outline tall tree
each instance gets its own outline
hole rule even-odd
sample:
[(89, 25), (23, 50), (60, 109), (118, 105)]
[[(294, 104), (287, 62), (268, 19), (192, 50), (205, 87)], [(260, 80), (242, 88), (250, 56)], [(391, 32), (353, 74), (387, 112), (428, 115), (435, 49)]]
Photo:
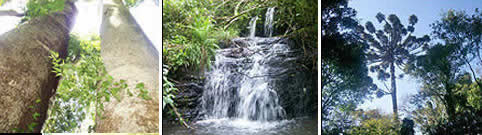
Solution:
[[(445, 43), (443, 44), (437, 44), (429, 48), (426, 54), (418, 57), (415, 62), (406, 67), (406, 71), (421, 79), (423, 87), (417, 97), (429, 99), (424, 109), (420, 107), (415, 111), (416, 121), (422, 125), (422, 132), (433, 134), (442, 133), (461, 134), (475, 132), (480, 132), (482, 123), (478, 117), (481, 113), (477, 100), (481, 95), (479, 92), (482, 85), (476, 72), (473, 65), (475, 61), (479, 55), (480, 47), (479, 49), (481, 31), (480, 16), (476, 8), (476, 15), (468, 16), (465, 12), (458, 12), (451, 10), (443, 14), (441, 19), (432, 24), (433, 32), (434, 37)], [(437, 112), (433, 111), (435, 108)]]
[(0, 108), (2, 108), (0, 112), (0, 131), (5, 132), (39, 132), (46, 117), (49, 99), (55, 92), (59, 78), (51, 72), (52, 64), (49, 51), (59, 52), (60, 56), (65, 58), (69, 39), (69, 33), (73, 25), (73, 21), (77, 11), (72, 1), (66, 0), (61, 11), (33, 18), (16, 28), (0, 36)]
[[(476, 120), (478, 118), (471, 118), (472, 114), (465, 111), (476, 112), (477, 110), (473, 103), (469, 102), (470, 98), (477, 97), (481, 95), (476, 93), (468, 94), (462, 94), (467, 93), (467, 89), (473, 89), (477, 90), (479, 89), (474, 81), (474, 84), (471, 79), (470, 73), (464, 71), (463, 66), (465, 64), (465, 60), (461, 58), (459, 48), (462, 46), (455, 44), (448, 44), (446, 45), (438, 44), (428, 49), (426, 54), (418, 57), (413, 65), (408, 66), (411, 74), (419, 77), (423, 85), (421, 92), (424, 95), (434, 99), (434, 105), (441, 106), (442, 114), (447, 115), (437, 119), (443, 121), (438, 123), (437, 128), (441, 130), (435, 132), (446, 132), (452, 134), (458, 134), (471, 133), (468, 131), (475, 129), (474, 124), (477, 124), (481, 122), (472, 122), (472, 120)], [(428, 108), (433, 110), (432, 103), (428, 103)], [(466, 87), (471, 84), (473, 86)], [(431, 130), (426, 130), (431, 132)]]
[[(409, 26), (406, 27), (402, 25), (399, 19), (396, 15), (392, 14), (386, 18), (384, 14), (378, 13), (376, 17), (379, 23), (384, 23), (384, 30), (376, 30), (372, 22), (366, 22), (365, 27), (359, 25), (356, 29), (364, 41), (370, 45), (370, 46), (367, 52), (367, 57), (370, 62), (370, 72), (377, 72), (379, 80), (384, 81), (389, 77), (391, 80), (391, 90), (379, 91), (378, 96), (384, 95), (380, 93), (390, 93), (392, 97), (392, 102), (394, 118), (398, 123), (398, 114), (396, 80), (395, 71), (396, 73), (396, 66), (400, 69), (418, 53), (421, 52), (421, 47), (426, 46), (430, 39), (427, 35), (418, 38), (412, 35), (414, 31), (414, 26), (418, 20), (414, 14), (409, 17)], [(403, 77), (403, 74), (398, 77)]]
[[(373, 89), (372, 79), (368, 75), (368, 69), (366, 65), (366, 57), (364, 51), (367, 47), (360, 42), (353, 30), (357, 24), (357, 22), (354, 18), (356, 11), (348, 6), (348, 0), (332, 0), (323, 4), (322, 11), (322, 34), (321, 38), (322, 44), (321, 60), (322, 78), (321, 86), (322, 98), (322, 119), (323, 123), (340, 123), (336, 121), (345, 121), (336, 116), (338, 110), (345, 110), (346, 105), (355, 105), (359, 104), (372, 93)], [(332, 126), (329, 124), (323, 124), (323, 132), (328, 133), (338, 132), (339, 127)], [(337, 117), (336, 119), (332, 119), (329, 117)]]
[[(482, 58), (480, 52), (482, 45), (482, 14), (476, 9), (474, 14), (470, 16), (466, 13), (462, 11), (458, 11), (450, 10), (443, 14), (441, 19), (430, 25), (432, 26), (433, 32), (434, 37), (441, 40), (447, 44), (456, 44), (459, 46), (456, 48), (459, 53), (455, 54), (462, 59), (469, 68), (473, 78), (477, 81), (478, 76), (475, 70), (474, 71), (473, 60), (478, 58), (478, 62), (482, 65)], [(482, 87), (482, 83), (476, 82), (481, 87)]]
[[(130, 13), (126, 5), (124, 5), (122, 0), (103, 0), (103, 16), (100, 33), (101, 41), (101, 53), (107, 72), (116, 79), (125, 79), (131, 90), (141, 86), (148, 90), (148, 95), (153, 99), (147, 100), (135, 96), (131, 97), (125, 92), (121, 94), (121, 101), (113, 100), (104, 104), (105, 106), (103, 117), (102, 119), (96, 119), (96, 132), (158, 132), (159, 126), (159, 91), (159, 68), (158, 52), (143, 32), (141, 28)], [(135, 91), (133, 95), (137, 95), (143, 92)], [(143, 82), (144, 85), (138, 85)]]

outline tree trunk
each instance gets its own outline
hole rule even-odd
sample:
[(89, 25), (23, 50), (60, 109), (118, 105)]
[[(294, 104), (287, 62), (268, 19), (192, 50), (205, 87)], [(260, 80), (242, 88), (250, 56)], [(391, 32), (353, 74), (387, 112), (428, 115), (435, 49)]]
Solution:
[[(0, 132), (14, 132), (15, 129), (18, 132), (40, 132), (42, 126), (46, 118), (49, 99), (55, 92), (59, 78), (52, 72), (52, 67), (49, 50), (59, 52), (61, 58), (66, 58), (69, 38), (69, 33), (72, 27), (74, 18), (77, 11), (74, 4), (67, 0), (63, 11), (32, 19), (28, 22), (0, 36), (0, 128)], [(41, 115), (37, 117), (32, 116), (37, 113)], [(34, 128), (29, 129), (29, 125)], [(38, 98), (41, 101), (37, 103)]]
[(394, 118), (395, 122), (399, 123), (398, 122), (398, 112), (397, 101), (396, 88), (396, 84), (395, 67), (393, 61), (390, 66), (390, 72), (391, 82), (392, 92), (391, 90), (392, 102)]
[[(148, 39), (140, 27), (124, 5), (121, 0), (103, 0), (103, 17), (100, 34), (101, 40), (101, 54), (108, 73), (118, 80), (120, 79), (127, 80), (130, 89), (134, 96), (129, 96), (124, 90), (121, 94), (121, 101), (114, 100), (104, 103), (105, 107), (103, 115), (104, 119), (96, 119), (96, 132), (158, 132), (159, 118), (159, 64), (158, 51)], [(140, 92), (134, 87), (139, 83), (145, 83), (145, 87), (149, 92), (149, 96), (153, 99), (149, 100), (142, 99), (136, 95)]]
[(449, 121), (452, 124), (448, 124), (452, 126), (453, 126), (455, 122), (455, 118), (456, 108), (454, 100), (454, 93), (452, 89), (453, 87), (450, 85), (448, 80), (446, 81), (445, 81), (444, 85), (447, 93), (444, 95), (444, 99), (441, 99), (446, 101), (446, 108)]

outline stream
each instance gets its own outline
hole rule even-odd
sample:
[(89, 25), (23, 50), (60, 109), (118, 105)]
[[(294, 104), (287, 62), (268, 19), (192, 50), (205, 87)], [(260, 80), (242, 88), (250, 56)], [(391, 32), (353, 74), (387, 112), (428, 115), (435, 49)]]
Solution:
[(196, 129), (188, 129), (178, 124), (163, 124), (162, 130), (162, 134), (171, 135), (313, 135), (317, 134), (317, 120), (314, 118), (303, 117), (289, 120), (284, 120), (273, 122), (260, 122), (243, 120), (225, 119), (219, 119), (203, 120), (199, 121), (192, 125)]

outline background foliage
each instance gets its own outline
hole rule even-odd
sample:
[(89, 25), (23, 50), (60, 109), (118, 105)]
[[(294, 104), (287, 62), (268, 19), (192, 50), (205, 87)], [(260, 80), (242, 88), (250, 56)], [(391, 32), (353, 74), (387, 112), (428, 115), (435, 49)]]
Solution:
[(26, 8), (25, 15), (21, 20), (20, 22), (22, 23), (27, 21), (34, 17), (43, 16), (52, 13), (61, 11), (65, 8), (64, 7), (66, 0), (29, 0), (26, 5)]
[[(81, 123), (88, 117), (94, 124), (96, 119), (101, 118), (104, 108), (103, 103), (112, 100), (121, 100), (120, 92), (124, 92), (133, 97), (136, 92), (138, 97), (147, 100), (152, 99), (147, 94), (143, 83), (138, 83), (135, 88), (138, 92), (129, 90), (126, 80), (120, 80), (116, 81), (112, 76), (108, 75), (102, 60), (100, 53), (100, 37), (96, 36), (80, 37), (76, 35), (71, 35), (69, 42), (68, 55), (66, 59), (59, 59), (57, 52), (51, 52), (51, 58), (53, 62), (53, 72), (57, 74), (61, 79), (55, 95), (52, 98), (50, 107), (48, 111), (48, 117), (43, 128), (43, 132), (73, 132), (78, 131)], [(96, 130), (94, 125), (89, 125), (89, 132)]]

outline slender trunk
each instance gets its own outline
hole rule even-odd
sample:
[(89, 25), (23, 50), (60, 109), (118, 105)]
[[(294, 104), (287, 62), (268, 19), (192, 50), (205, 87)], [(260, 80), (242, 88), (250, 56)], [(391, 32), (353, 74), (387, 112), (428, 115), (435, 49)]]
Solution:
[(395, 69), (394, 62), (392, 62), (390, 66), (391, 82), (392, 91), (391, 92), (392, 100), (393, 112), (394, 116), (394, 120), (398, 123), (398, 110), (397, 103), (396, 86), (396, 82)]
[[(130, 90), (133, 92), (134, 96), (129, 96), (125, 91), (121, 93), (121, 101), (114, 100), (104, 103), (105, 106), (103, 115), (103, 119), (96, 119), (96, 132), (158, 132), (159, 128), (159, 65), (158, 51), (148, 39), (127, 8), (123, 5), (122, 0), (103, 0), (103, 16), (100, 33), (101, 41), (101, 54), (108, 73), (118, 80), (121, 79), (126, 80)], [(145, 84), (145, 89), (149, 90), (149, 96), (153, 99), (149, 100), (142, 99), (136, 95), (140, 92), (134, 87), (141, 82)]]
[(478, 64), (482, 64), (482, 60), (480, 52), (480, 47), (478, 43), (477, 44), (477, 55), (480, 63)]
[(448, 114), (449, 122), (455, 122), (455, 108), (453, 96), (454, 92), (453, 94), (452, 88), (448, 82), (447, 80), (444, 84), (445, 86), (445, 88), (447, 92), (448, 93), (444, 95), (444, 98), (446, 102), (447, 114)]
[[(77, 11), (73, 3), (67, 0), (63, 11), (32, 19), (26, 23), (0, 36), (0, 128), (0, 132), (14, 132), (14, 128), (18, 132), (40, 132), (46, 117), (49, 99), (55, 92), (58, 83), (58, 79), (52, 71), (52, 62), (49, 56), (49, 51), (59, 52), (61, 58), (65, 58), (67, 54), (67, 50), (69, 38), (69, 33), (72, 27), (74, 18)], [(32, 118), (35, 113), (41, 114), (36, 118)], [(32, 129), (28, 129), (29, 125), (35, 125)]]
[(482, 88), (482, 84), (477, 80), (477, 78), (476, 74), (469, 61), (465, 58), (464, 59), (465, 61), (469, 67), (470, 71), (471, 69), (472, 76), (474, 80), (477, 84), (479, 87), (480, 88)]

